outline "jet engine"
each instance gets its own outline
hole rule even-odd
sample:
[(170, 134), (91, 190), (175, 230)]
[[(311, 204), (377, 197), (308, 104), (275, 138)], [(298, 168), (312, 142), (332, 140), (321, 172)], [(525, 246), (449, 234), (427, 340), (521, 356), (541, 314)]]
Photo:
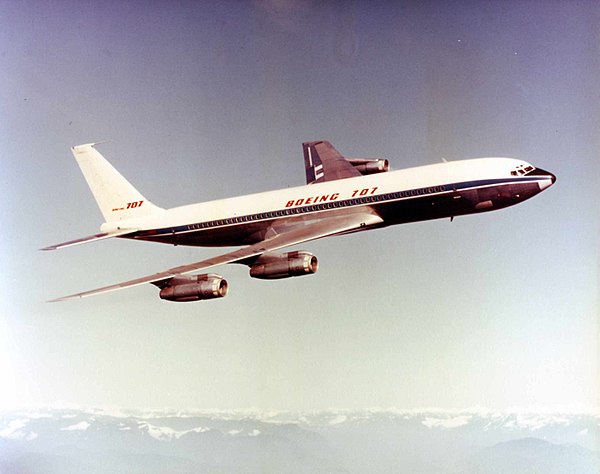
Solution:
[(215, 274), (201, 274), (203, 275), (185, 276), (179, 276), (160, 282), (154, 284), (162, 289), (159, 294), (160, 298), (165, 300), (179, 302), (186, 302), (211, 299), (224, 297), (227, 293), (228, 289), (228, 282), (222, 277)]
[(347, 161), (358, 171), (363, 175), (375, 174), (389, 171), (389, 161), (386, 159), (377, 158), (379, 159), (348, 159)]
[(303, 251), (295, 251), (283, 254), (271, 253), (266, 253), (262, 255), (251, 265), (250, 272), (251, 277), (259, 279), (280, 279), (305, 275), (315, 273), (318, 268), (318, 260), (313, 254)]

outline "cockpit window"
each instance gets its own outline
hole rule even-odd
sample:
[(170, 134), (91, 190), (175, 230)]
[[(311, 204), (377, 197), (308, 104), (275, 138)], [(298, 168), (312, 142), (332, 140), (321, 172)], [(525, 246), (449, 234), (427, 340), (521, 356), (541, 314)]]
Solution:
[(526, 165), (518, 165), (515, 169), (511, 171), (511, 176), (525, 175), (535, 170), (534, 166), (529, 165), (525, 166)]

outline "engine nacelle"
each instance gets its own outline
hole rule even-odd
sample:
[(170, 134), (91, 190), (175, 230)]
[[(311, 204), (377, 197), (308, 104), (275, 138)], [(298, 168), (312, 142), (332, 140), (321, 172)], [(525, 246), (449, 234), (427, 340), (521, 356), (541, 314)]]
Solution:
[(186, 302), (211, 299), (224, 297), (227, 293), (228, 289), (228, 282), (222, 277), (215, 274), (201, 274), (203, 275), (185, 276), (179, 276), (171, 279), (164, 283), (159, 294), (160, 298), (165, 300), (179, 302)]
[(389, 162), (387, 159), (383, 159), (377, 158), (379, 159), (347, 159), (353, 167), (363, 175), (375, 174), (389, 171)]
[(283, 254), (265, 253), (258, 258), (250, 268), (250, 276), (254, 278), (263, 279), (280, 279), (311, 274), (315, 273), (318, 269), (318, 260), (313, 254), (303, 251), (296, 251)]

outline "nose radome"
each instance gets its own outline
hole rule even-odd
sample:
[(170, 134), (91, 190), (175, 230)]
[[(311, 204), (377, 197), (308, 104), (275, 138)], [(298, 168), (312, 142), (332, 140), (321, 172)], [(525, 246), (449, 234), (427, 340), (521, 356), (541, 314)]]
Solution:
[(550, 182), (549, 184), (547, 180), (544, 180), (540, 182), (538, 182), (538, 186), (539, 184), (541, 190), (543, 190), (550, 186), (554, 184), (556, 180), (556, 176), (554, 174), (542, 169), (538, 168), (536, 168), (536, 170), (532, 173), (531, 174), (542, 176), (550, 178)]
[(543, 170), (539, 170), (541, 171), (547, 176), (551, 179), (552, 184), (554, 184), (556, 181), (556, 177), (553, 173)]

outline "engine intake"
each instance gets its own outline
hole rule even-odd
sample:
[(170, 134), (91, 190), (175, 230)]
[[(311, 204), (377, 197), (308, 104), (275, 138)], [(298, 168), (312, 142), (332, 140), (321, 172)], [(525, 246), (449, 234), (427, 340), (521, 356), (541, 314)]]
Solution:
[(161, 299), (178, 302), (187, 302), (225, 297), (228, 290), (228, 282), (222, 277), (215, 274), (201, 274), (203, 275), (185, 276), (178, 276), (165, 281), (160, 285), (156, 285), (161, 288), (159, 295)]
[(376, 158), (378, 159), (347, 159), (353, 167), (363, 175), (375, 174), (389, 171), (389, 161), (386, 159)]
[(267, 253), (260, 256), (252, 265), (250, 269), (250, 276), (259, 279), (280, 279), (306, 275), (315, 273), (318, 269), (318, 258), (309, 252), (301, 251), (295, 251), (283, 254)]

